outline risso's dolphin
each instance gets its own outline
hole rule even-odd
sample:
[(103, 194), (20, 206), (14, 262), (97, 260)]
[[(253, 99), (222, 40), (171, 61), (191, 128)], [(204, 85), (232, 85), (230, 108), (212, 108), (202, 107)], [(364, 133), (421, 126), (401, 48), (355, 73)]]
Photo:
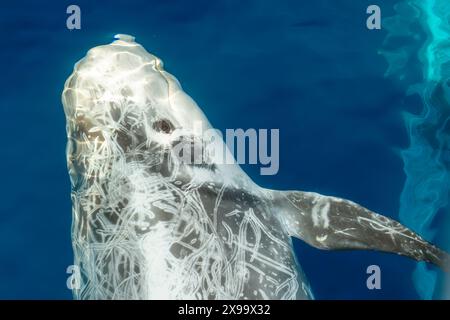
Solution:
[[(309, 192), (268, 190), (258, 186), (235, 164), (225, 163), (213, 152), (205, 159), (189, 161), (174, 152), (182, 144), (190, 146), (182, 150), (194, 159), (196, 142), (204, 140), (203, 133), (212, 127), (195, 102), (184, 92), (176, 79), (164, 70), (161, 60), (149, 53), (130, 36), (120, 35), (111, 44), (93, 48), (76, 64), (73, 72), (66, 82), (62, 97), (67, 123), (67, 158), (72, 187), (73, 217), (72, 234), (75, 262), (80, 271), (80, 286), (74, 289), (75, 298), (88, 299), (312, 299), (310, 287), (295, 259), (291, 237), (296, 237), (319, 249), (370, 249), (400, 254), (414, 259), (427, 261), (443, 268), (448, 266), (448, 255), (397, 222), (368, 210), (350, 201)], [(212, 134), (208, 143), (220, 148), (225, 145), (219, 134)], [(199, 121), (203, 131), (192, 129)]]

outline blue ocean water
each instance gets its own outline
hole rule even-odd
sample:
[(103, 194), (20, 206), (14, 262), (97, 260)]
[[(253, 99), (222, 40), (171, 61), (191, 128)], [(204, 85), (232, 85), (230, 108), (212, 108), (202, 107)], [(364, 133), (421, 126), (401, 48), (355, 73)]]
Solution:
[[(366, 9), (373, 1), (366, 0), (264, 1), (126, 1), (97, 2), (15, 1), (1, 4), (0, 21), (2, 32), (0, 59), (2, 68), (0, 105), (2, 148), (1, 166), (2, 172), (0, 218), (0, 298), (55, 299), (71, 299), (71, 292), (66, 288), (67, 267), (73, 263), (70, 235), (71, 214), (70, 187), (65, 158), (65, 121), (60, 96), (65, 80), (72, 71), (73, 66), (91, 47), (111, 42), (115, 33), (130, 33), (148, 50), (162, 59), (167, 70), (178, 78), (186, 92), (194, 98), (216, 128), (280, 128), (280, 170), (276, 176), (261, 176), (257, 166), (245, 166), (246, 172), (260, 185), (268, 188), (308, 190), (350, 199), (385, 215), (398, 219), (400, 196), (406, 180), (400, 150), (408, 146), (409, 140), (402, 113), (422, 110), (420, 98), (405, 95), (405, 86), (394, 79), (384, 77), (388, 64), (378, 52), (386, 36), (385, 30), (367, 30), (366, 25)], [(317, 299), (418, 299), (412, 278), (416, 262), (395, 255), (363, 251), (321, 252), (297, 240), (294, 246)], [(76, 3), (81, 9), (81, 30), (67, 30), (66, 25), (66, 7)], [(382, 290), (368, 290), (366, 268), (374, 263), (382, 269)], [(394, 15), (393, 1), (377, 0), (384, 16)], [(437, 237), (443, 247), (447, 243)]]

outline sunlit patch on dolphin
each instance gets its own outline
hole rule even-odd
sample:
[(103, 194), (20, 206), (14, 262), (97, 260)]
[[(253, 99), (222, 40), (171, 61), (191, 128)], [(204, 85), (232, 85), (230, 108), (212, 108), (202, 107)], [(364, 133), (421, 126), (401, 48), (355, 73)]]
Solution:
[[(309, 192), (268, 190), (258, 187), (235, 162), (230, 164), (212, 160), (212, 165), (191, 165), (183, 162), (172, 153), (178, 143), (199, 139), (201, 134), (192, 129), (195, 122), (201, 122), (204, 131), (212, 128), (204, 114), (192, 99), (184, 92), (176, 79), (164, 70), (161, 60), (149, 53), (130, 36), (119, 35), (113, 43), (91, 49), (83, 59), (75, 65), (75, 70), (66, 82), (62, 98), (67, 120), (67, 157), (72, 186), (73, 217), (72, 236), (76, 264), (81, 270), (80, 287), (74, 290), (75, 298), (88, 299), (307, 299), (313, 298), (310, 287), (295, 258), (290, 237), (296, 237), (318, 248), (327, 249), (370, 249), (396, 253), (445, 267), (448, 261), (447, 255), (395, 221), (372, 212), (350, 201)], [(223, 145), (222, 139), (213, 139), (215, 143)]]

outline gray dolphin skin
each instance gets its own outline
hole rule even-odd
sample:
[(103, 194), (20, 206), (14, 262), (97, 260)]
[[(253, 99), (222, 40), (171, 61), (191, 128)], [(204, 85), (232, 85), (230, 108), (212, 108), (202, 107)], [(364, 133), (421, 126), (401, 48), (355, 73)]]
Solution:
[[(205, 132), (214, 132), (207, 119), (195, 102), (184, 92), (176, 79), (164, 70), (160, 59), (149, 53), (130, 36), (118, 35), (112, 44), (94, 47), (75, 66), (73, 73), (66, 81), (62, 97), (67, 123), (67, 159), (72, 188), (73, 217), (72, 234), (75, 264), (80, 270), (79, 286), (74, 288), (74, 297), (80, 299), (313, 299), (308, 282), (295, 258), (291, 237), (296, 237), (319, 249), (369, 249), (395, 253), (434, 264), (444, 269), (448, 267), (448, 255), (397, 222), (368, 210), (350, 201), (309, 192), (268, 190), (258, 186), (234, 163), (223, 163), (214, 152), (201, 161), (183, 161), (174, 151), (181, 145), (188, 145), (195, 155), (196, 142), (203, 141)], [(211, 135), (210, 144), (220, 148), (226, 146), (217, 132)], [(202, 123), (202, 132), (194, 129), (196, 123)]]

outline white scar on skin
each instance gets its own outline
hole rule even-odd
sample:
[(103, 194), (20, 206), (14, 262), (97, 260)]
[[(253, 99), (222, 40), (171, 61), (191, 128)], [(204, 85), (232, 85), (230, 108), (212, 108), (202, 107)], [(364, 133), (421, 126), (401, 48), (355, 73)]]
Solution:
[(329, 219), (328, 215), (330, 207), (330, 202), (326, 199), (318, 198), (318, 199), (314, 201), (314, 207), (312, 210), (312, 218), (314, 226), (319, 227), (328, 228), (329, 226)]

